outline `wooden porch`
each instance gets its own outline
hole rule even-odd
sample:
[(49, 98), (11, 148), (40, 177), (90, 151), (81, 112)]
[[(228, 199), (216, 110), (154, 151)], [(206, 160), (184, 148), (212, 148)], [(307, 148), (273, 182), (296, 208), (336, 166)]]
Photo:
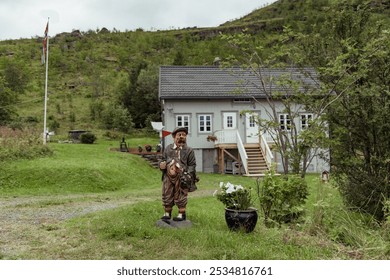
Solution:
[(225, 144), (220, 144), (216, 146), (218, 153), (218, 161), (219, 173), (231, 174), (235, 174), (247, 176), (263, 176), (265, 172), (269, 170), (266, 161), (262, 152), (260, 148), (259, 144), (248, 144), (244, 145), (246, 152), (248, 156), (247, 163), (247, 171), (243, 168), (243, 164), (240, 155), (237, 156), (232, 153), (231, 150), (238, 150), (237, 145), (231, 144), (223, 145)]
[(215, 143), (215, 147), (218, 152), (218, 161), (219, 173), (223, 173), (238, 174), (248, 176), (263, 176), (265, 172), (269, 170), (273, 157), (264, 137), (259, 137), (259, 143), (243, 143), (239, 134), (238, 131), (219, 131), (215, 133), (217, 140)]

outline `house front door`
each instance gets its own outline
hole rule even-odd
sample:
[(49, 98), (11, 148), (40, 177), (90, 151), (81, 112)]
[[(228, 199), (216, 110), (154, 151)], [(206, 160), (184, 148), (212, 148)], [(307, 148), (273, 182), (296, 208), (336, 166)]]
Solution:
[(258, 113), (253, 112), (251, 113), (247, 113), (245, 114), (246, 120), (245, 118), (246, 134), (246, 143), (259, 143), (259, 127), (257, 122), (258, 114)]

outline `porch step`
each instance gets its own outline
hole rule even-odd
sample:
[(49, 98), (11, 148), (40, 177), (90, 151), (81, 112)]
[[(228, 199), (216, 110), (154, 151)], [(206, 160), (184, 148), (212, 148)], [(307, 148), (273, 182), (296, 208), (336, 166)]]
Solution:
[(268, 171), (268, 167), (263, 155), (263, 154), (259, 146), (254, 146), (253, 145), (245, 147), (248, 158), (248, 172), (247, 176), (260, 176), (264, 175), (265, 172)]

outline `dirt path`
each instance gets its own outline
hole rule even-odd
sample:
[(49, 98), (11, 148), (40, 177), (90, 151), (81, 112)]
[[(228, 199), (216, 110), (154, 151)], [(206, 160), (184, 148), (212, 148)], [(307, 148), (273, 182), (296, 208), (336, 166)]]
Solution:
[[(147, 194), (141, 196), (110, 194), (73, 194), (69, 195), (45, 196), (17, 197), (0, 197), (0, 259), (30, 259), (38, 257), (60, 259), (64, 257), (72, 258), (51, 252), (52, 246), (69, 242), (69, 232), (62, 226), (62, 222), (72, 218), (82, 216), (91, 213), (112, 209), (144, 201), (152, 201), (156, 199), (155, 195)], [(213, 190), (199, 190), (191, 194), (192, 197), (205, 196), (212, 195)]]
[(84, 215), (90, 213), (119, 207), (132, 204), (139, 201), (144, 201), (148, 199), (140, 198), (133, 199), (127, 198), (92, 195), (62, 195), (64, 196), (46, 197), (0, 198), (0, 259), (18, 258), (25, 252), (41, 243), (47, 242), (46, 237), (48, 231), (57, 227), (60, 222), (75, 217)]

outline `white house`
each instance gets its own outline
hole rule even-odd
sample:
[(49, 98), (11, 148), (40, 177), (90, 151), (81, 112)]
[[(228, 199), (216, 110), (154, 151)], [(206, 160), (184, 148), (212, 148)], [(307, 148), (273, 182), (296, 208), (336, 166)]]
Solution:
[[(260, 89), (258, 77), (248, 71), (237, 68), (233, 70), (214, 66), (161, 66), (160, 70), (159, 93), (162, 109), (164, 130), (171, 131), (176, 127), (181, 126), (187, 127), (189, 132), (187, 139), (188, 143), (195, 151), (197, 162), (197, 171), (202, 172), (241, 173), (248, 176), (257, 176), (263, 174), (273, 162), (280, 162), (280, 156), (270, 148), (274, 144), (272, 138), (266, 133), (261, 132), (254, 117), (256, 113), (261, 118), (267, 118), (265, 95)], [(302, 111), (300, 120), (290, 120), (288, 115), (282, 113), (282, 107), (280, 103), (280, 110), (279, 121), (281, 126), (285, 126), (291, 121), (300, 122), (299, 128), (304, 129), (312, 115), (310, 112)], [(321, 172), (328, 169), (328, 164), (316, 156), (311, 163), (307, 172)], [(281, 76), (286, 70), (268, 70), (269, 76)], [(172, 142), (172, 138), (168, 136), (165, 142), (165, 146)], [(305, 79), (298, 71), (295, 77)], [(307, 79), (307, 83), (313, 82)], [(282, 168), (279, 163), (278, 169)]]

